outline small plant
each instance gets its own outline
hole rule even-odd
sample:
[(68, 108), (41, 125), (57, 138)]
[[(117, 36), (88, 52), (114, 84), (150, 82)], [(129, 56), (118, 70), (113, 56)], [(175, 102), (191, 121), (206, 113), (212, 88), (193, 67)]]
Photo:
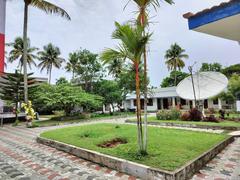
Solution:
[(34, 121), (35, 116), (35, 112), (33, 108), (32, 107), (32, 102), (30, 101), (27, 102), (29, 103), (22, 103), (22, 108), (24, 108), (26, 114), (27, 126), (28, 127), (30, 126), (31, 128), (32, 124), (33, 119)]
[(116, 125), (115, 128), (118, 129), (121, 127), (118, 125)]

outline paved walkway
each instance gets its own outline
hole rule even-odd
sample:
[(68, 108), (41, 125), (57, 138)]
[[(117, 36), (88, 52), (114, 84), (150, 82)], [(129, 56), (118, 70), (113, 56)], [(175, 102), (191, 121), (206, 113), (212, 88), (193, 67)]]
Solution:
[[(47, 146), (36, 143), (35, 139), (37, 135), (46, 130), (79, 125), (81, 124), (74, 124), (70, 125), (64, 125), (57, 127), (49, 127), (30, 129), (23, 127), (19, 127), (5, 126), (4, 128), (0, 128), (0, 179), (3, 180), (13, 179), (26, 180), (82, 180), (112, 180), (110, 179), (119, 180), (132, 180), (136, 179), (135, 177), (126, 175), (104, 167), (101, 167), (95, 164)], [(240, 180), (240, 138), (238, 138), (204, 168), (192, 178), (194, 180)], [(102, 120), (101, 122), (124, 123), (124, 119), (118, 119), (116, 120)], [(99, 122), (87, 122), (80, 125), (98, 123)]]
[(43, 131), (48, 129), (52, 129), (53, 127), (48, 128), (44, 128), (28, 129), (24, 127), (17, 127), (5, 126), (4, 128), (0, 128), (0, 179), (3, 180), (13, 179), (24, 180), (94, 180), (133, 180), (137, 178), (129, 176), (107, 168), (101, 167), (97, 165), (87, 161), (47, 146), (36, 143), (35, 139), (38, 134)]

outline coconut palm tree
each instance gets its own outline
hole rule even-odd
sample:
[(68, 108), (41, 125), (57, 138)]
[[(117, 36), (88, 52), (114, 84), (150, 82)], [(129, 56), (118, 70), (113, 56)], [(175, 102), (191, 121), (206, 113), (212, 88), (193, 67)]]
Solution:
[(67, 12), (63, 9), (45, 0), (24, 0), (24, 18), (23, 33), (24, 49), (23, 58), (23, 62), (24, 80), (24, 99), (27, 104), (28, 100), (28, 96), (27, 73), (27, 40), (28, 18), (28, 12), (29, 6), (31, 6), (41, 10), (47, 13), (48, 14), (56, 14), (66, 18), (70, 21), (70, 17)]
[(49, 83), (50, 85), (51, 81), (52, 68), (55, 67), (59, 69), (61, 68), (62, 62), (66, 61), (63, 58), (59, 57), (61, 53), (59, 48), (57, 47), (56, 47), (50, 43), (49, 44), (43, 47), (43, 51), (38, 52), (40, 63), (38, 66), (40, 68), (41, 72), (44, 70), (46, 70), (49, 75)]
[(75, 77), (75, 74), (77, 67), (79, 59), (79, 54), (76, 52), (71, 53), (69, 55), (69, 59), (66, 66), (65, 67), (65, 68), (67, 72), (72, 72), (72, 79), (76, 78)]
[[(180, 70), (179, 71), (185, 67), (184, 59), (188, 59), (189, 56), (187, 54), (183, 54), (185, 53), (185, 50), (180, 47), (176, 42), (175, 44), (171, 45), (170, 49), (167, 50), (165, 56), (166, 62), (165, 62), (169, 70), (174, 71)], [(177, 79), (176, 75), (177, 75), (175, 72), (175, 87), (177, 84)]]
[[(138, 9), (138, 11), (137, 24), (143, 27), (144, 29), (143, 33), (145, 33), (146, 27), (148, 26), (149, 22), (148, 15), (149, 9), (150, 7), (154, 7), (155, 11), (160, 5), (159, 0), (129, 0), (129, 2), (132, 1), (137, 5)], [(148, 87), (147, 66), (147, 56), (146, 47), (145, 47), (143, 55), (144, 63), (144, 124), (145, 126), (144, 131), (144, 149), (147, 153), (147, 110), (148, 96), (147, 98), (148, 92)], [(163, 0), (166, 2), (170, 4), (174, 4), (173, 0)]]
[(112, 38), (120, 41), (120, 43), (117, 49), (106, 49), (101, 55), (101, 59), (105, 62), (103, 63), (107, 63), (115, 59), (130, 60), (131, 60), (132, 63), (135, 69), (135, 79), (136, 87), (137, 115), (138, 139), (139, 151), (140, 153), (144, 153), (143, 144), (142, 123), (141, 117), (140, 96), (140, 87), (139, 70), (139, 66), (144, 49), (146, 45), (149, 41), (151, 34), (145, 33), (144, 35), (143, 31), (143, 27), (139, 26), (134, 27), (128, 24), (122, 25), (116, 22), (115, 25), (116, 25), (116, 29), (112, 36)]
[[(18, 63), (18, 68), (20, 69), (20, 73), (22, 73), (23, 63), (23, 54), (24, 50), (23, 45), (23, 39), (20, 37), (16, 37), (18, 38), (15, 38), (14, 42), (5, 44), (8, 46), (13, 48), (12, 49), (9, 53), (8, 57), (7, 58), (10, 63), (12, 63), (16, 61), (20, 61)], [(27, 63), (30, 69), (31, 69), (32, 65), (36, 66), (36, 64), (34, 60), (38, 58), (37, 57), (34, 53), (35, 52), (39, 49), (35, 47), (31, 47), (30, 39), (28, 39), (27, 42)]]

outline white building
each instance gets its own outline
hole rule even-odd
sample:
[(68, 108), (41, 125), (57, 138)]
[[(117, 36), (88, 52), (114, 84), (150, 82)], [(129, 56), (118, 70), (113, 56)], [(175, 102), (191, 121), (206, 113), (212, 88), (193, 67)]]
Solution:
[[(148, 111), (153, 112), (157, 112), (155, 111), (166, 109), (166, 110), (177, 107), (183, 110), (187, 110), (194, 106), (194, 101), (181, 99), (177, 94), (176, 91), (176, 87), (169, 87), (167, 88), (160, 88), (152, 90), (150, 97), (149, 95), (148, 104), (148, 108), (147, 106)], [(217, 110), (222, 109), (232, 109), (233, 105), (228, 103), (227, 101), (224, 101), (220, 99), (207, 99), (203, 102), (205, 110), (206, 109), (212, 108)], [(123, 103), (125, 110), (132, 110), (136, 109), (136, 95), (134, 94), (130, 94), (126, 96), (126, 100)], [(141, 109), (144, 109), (144, 100), (142, 96), (141, 99)]]

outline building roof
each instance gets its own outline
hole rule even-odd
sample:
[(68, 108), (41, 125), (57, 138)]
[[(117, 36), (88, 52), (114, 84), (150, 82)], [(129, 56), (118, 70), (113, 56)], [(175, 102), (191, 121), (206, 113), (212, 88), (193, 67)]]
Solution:
[(184, 18), (189, 19), (203, 14), (208, 13), (217, 9), (221, 9), (225, 7), (230, 5), (231, 4), (236, 2), (240, 2), (239, 0), (229, 0), (231, 1), (221, 3), (221, 4), (214, 6), (210, 8), (208, 8), (194, 14), (195, 13), (189, 12), (183, 15)]
[[(177, 93), (176, 92), (176, 87), (168, 87), (166, 88), (160, 88), (151, 90), (150, 93), (149, 98), (163, 98), (174, 97), (178, 97)], [(126, 96), (126, 100), (136, 99), (136, 95), (133, 93), (134, 94), (129, 94)], [(143, 98), (142, 96), (141, 98)]]
[(219, 4), (221, 5), (214, 6), (208, 9), (205, 9), (199, 12), (195, 13), (195, 14), (190, 12), (183, 15), (184, 18), (188, 19), (188, 21), (189, 29), (192, 30), (203, 33), (236, 41), (240, 41), (240, 0), (230, 0), (230, 1)]

